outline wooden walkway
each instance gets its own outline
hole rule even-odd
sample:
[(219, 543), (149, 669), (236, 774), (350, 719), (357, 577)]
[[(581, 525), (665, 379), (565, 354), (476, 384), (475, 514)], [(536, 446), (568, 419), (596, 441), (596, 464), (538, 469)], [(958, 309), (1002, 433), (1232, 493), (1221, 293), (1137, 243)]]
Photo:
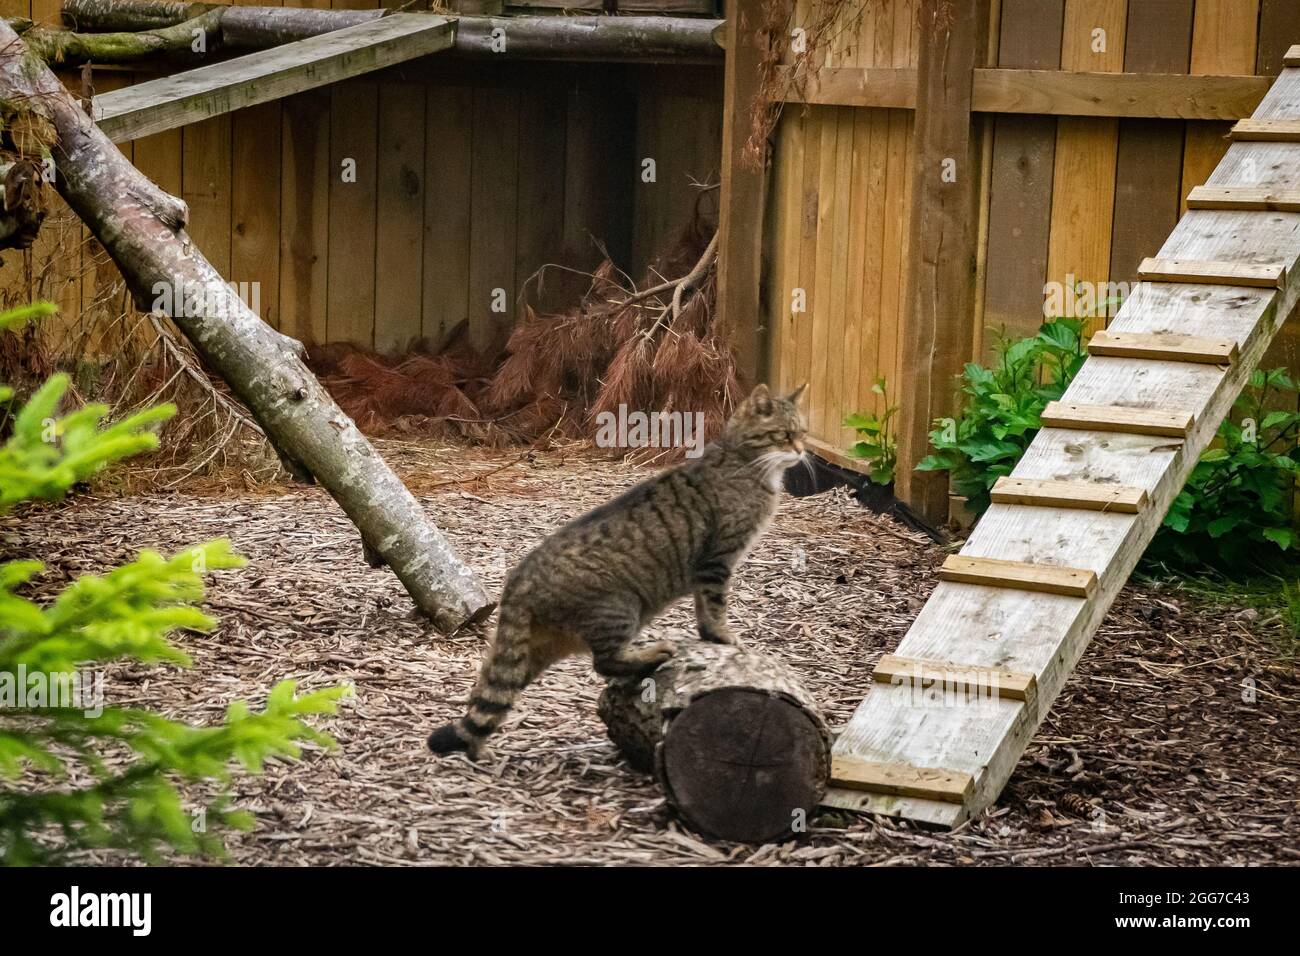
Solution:
[(832, 786), (824, 803), (953, 827), (992, 804), (1191, 471), (1300, 293), (1300, 279), (1290, 280), (1300, 254), (1300, 68), (1300, 47), (1292, 47), (1281, 74), (1206, 183), (1190, 197), (1190, 207), (1156, 256), (1146, 261), (1138, 284), (1064, 396), (1044, 416), (1045, 424), (958, 556), (947, 559), (938, 586), (896, 651), (882, 662), (877, 681), (835, 744)]
[(451, 47), (454, 37), (454, 22), (442, 16), (420, 13), (400, 13), (107, 93), (93, 99), (93, 117), (104, 133), (115, 142), (124, 142), (388, 67)]

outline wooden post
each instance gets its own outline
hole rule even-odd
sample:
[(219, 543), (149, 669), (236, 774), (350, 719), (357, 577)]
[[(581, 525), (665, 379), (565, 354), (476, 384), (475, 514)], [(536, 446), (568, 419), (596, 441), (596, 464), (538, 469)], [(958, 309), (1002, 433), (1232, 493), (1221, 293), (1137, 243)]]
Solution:
[(761, 15), (759, 0), (728, 0), (725, 27), (724, 111), (721, 169), (720, 228), (717, 299), (721, 328), (726, 329), (735, 349), (739, 373), (751, 383), (766, 377), (765, 338), (760, 310), (760, 288), (765, 162), (757, 168), (742, 155), (751, 130), (753, 108), (760, 81), (759, 67), (762, 38), (759, 30)]
[(947, 474), (914, 472), (915, 465), (927, 454), (933, 419), (953, 412), (954, 378), (968, 359), (973, 335), (975, 269), (980, 156), (971, 121), (973, 72), (986, 52), (989, 0), (922, 0), (919, 6), (920, 47), (913, 147), (915, 160), (911, 228), (908, 245), (909, 278), (902, 336), (902, 380), (894, 387), (905, 397), (900, 406), (896, 494), (931, 521), (940, 522), (947, 518)]

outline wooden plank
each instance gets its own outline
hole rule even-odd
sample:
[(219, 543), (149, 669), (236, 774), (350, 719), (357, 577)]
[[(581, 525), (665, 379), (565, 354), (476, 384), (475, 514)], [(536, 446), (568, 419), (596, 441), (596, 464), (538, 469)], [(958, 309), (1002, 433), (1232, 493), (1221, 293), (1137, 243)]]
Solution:
[(932, 521), (943, 522), (947, 512), (947, 479), (943, 474), (914, 471), (916, 465), (929, 451), (929, 433), (934, 419), (950, 413), (953, 405), (952, 382), (968, 358), (973, 335), (974, 304), (970, 278), (975, 266), (980, 152), (972, 134), (970, 103), (973, 69), (986, 53), (989, 6), (986, 0), (965, 0), (951, 4), (922, 0), (918, 11), (921, 33), (918, 98), (913, 149), (914, 192), (908, 246), (909, 276), (898, 381), (906, 382), (910, 400), (902, 405), (897, 419), (898, 443), (897, 495)]
[(1237, 343), (1231, 339), (1206, 337), (1167, 333), (1139, 333), (1102, 330), (1094, 334), (1088, 344), (1089, 355), (1137, 358), (1152, 360), (1197, 362), (1211, 364), (1228, 364), (1236, 360), (1238, 353)]
[(719, 326), (731, 341), (739, 375), (753, 382), (764, 377), (764, 337), (759, 320), (762, 256), (762, 230), (765, 183), (764, 164), (746, 158), (745, 149), (752, 127), (752, 105), (758, 92), (762, 73), (760, 67), (766, 48), (765, 34), (747, 19), (757, 15), (757, 8), (751, 5), (743, 14), (739, 9), (727, 17), (725, 48), (722, 149), (716, 306)]
[[(1050, 226), (1057, 121), (1052, 117), (1000, 116), (995, 117), (989, 207), (983, 325), (996, 333), (1021, 336), (1035, 334), (1042, 321)], [(1059, 67), (1065, 0), (1003, 0), (998, 61), (999, 67), (1053, 70)]]
[(1285, 142), (1300, 142), (1300, 120), (1263, 120), (1243, 119), (1234, 124), (1229, 134), (1229, 138), (1234, 141)]
[(1086, 404), (1060, 401), (1048, 402), (1041, 416), (1043, 427), (1050, 427), (1184, 438), (1195, 423), (1194, 413), (1180, 409), (1169, 410)]
[[(516, 282), (522, 288), (525, 300), (535, 308), (549, 309), (567, 306), (556, 293), (562, 288), (554, 269), (524, 288), (523, 284), (544, 264), (555, 262), (563, 240), (565, 128), (568, 92), (563, 85), (538, 78), (537, 88), (521, 90), (518, 165), (518, 224), (516, 236)], [(695, 158), (692, 151), (684, 151), (689, 159)], [(716, 147), (710, 160), (716, 164)]]
[(518, 185), (517, 161), (519, 120), (519, 95), (516, 89), (477, 87), (474, 91), (474, 148), (471, 191), (470, 279), (469, 288), (469, 333), (471, 345), (480, 350), (490, 350), (504, 345), (515, 311), (517, 286), (515, 268)]
[[(879, 328), (865, 313), (865, 264), (870, 235), (878, 235), (879, 219), (874, 223), (868, 220), (871, 172), (868, 167), (871, 145), (871, 114), (863, 110), (846, 110), (847, 118), (852, 127), (849, 138), (851, 143), (849, 198), (846, 214), (848, 221), (848, 257), (845, 272), (846, 292), (841, 340), (840, 377), (840, 399), (845, 413), (873, 407), (863, 403), (871, 398), (870, 384), (874, 379), (876, 341), (872, 341), (865, 369), (862, 359), (862, 341), (864, 330), (869, 335)], [(841, 427), (838, 444), (844, 448), (857, 438), (852, 430)], [(842, 417), (830, 423), (834, 427), (841, 426)]]
[(1036, 678), (1031, 674), (996, 668), (902, 657), (895, 655), (884, 655), (873, 669), (872, 677), (875, 682), (903, 686), (914, 691), (932, 691), (964, 697), (971, 696), (996, 696), (1010, 700), (1016, 700), (1032, 704), (1036, 696)]
[(183, 148), (181, 197), (189, 207), (190, 217), (186, 230), (221, 276), (229, 276), (231, 260), (232, 125), (230, 116), (224, 115), (187, 125), (182, 131)]
[(1245, 186), (1216, 186), (1203, 185), (1193, 188), (1187, 198), (1187, 208), (1192, 209), (1229, 209), (1284, 212), (1300, 212), (1300, 190), (1280, 188), (1261, 188)]
[(818, 183), (816, 250), (816, 267), (813, 278), (817, 294), (810, 305), (808, 338), (810, 350), (809, 365), (809, 389), (805, 401), (806, 417), (813, 435), (833, 443), (834, 438), (821, 431), (829, 396), (826, 371), (829, 326), (831, 319), (832, 285), (836, 275), (834, 268), (835, 244), (835, 222), (838, 210), (836, 193), (838, 174), (842, 167), (838, 160), (837, 140), (839, 131), (837, 108), (820, 109), (818, 128), (820, 137)]
[(1092, 482), (1081, 482), (1044, 479), (1028, 479), (1003, 476), (998, 479), (990, 493), (994, 503), (1044, 507), (1072, 508), (1130, 514), (1136, 514), (1147, 505), (1148, 497), (1144, 489), (1126, 485)]
[(328, 339), (327, 317), (329, 221), (329, 201), (332, 179), (339, 175), (338, 167), (332, 166), (330, 152), (331, 121), (329, 89), (320, 89), (286, 99), (282, 104), (280, 168), (281, 190), (279, 268), (279, 330), (298, 339), (324, 344)]
[[(1120, 120), (1117, 152), (1115, 193), (1110, 262), (1110, 280), (1131, 283), (1142, 258), (1157, 249), (1177, 222), (1180, 206), (1184, 127), (1180, 121), (1127, 118)], [(1129, 3), (1124, 66), (1126, 73), (1187, 74), (1190, 62), (1194, 0), (1145, 0)], [(1113, 316), (1117, 303), (1105, 313)]]
[(1300, 67), (1300, 44), (1289, 46), (1283, 58), (1283, 65), (1286, 67)]
[[(1063, 116), (1058, 122), (1047, 274), (1045, 281), (1059, 291), (1060, 315), (1084, 319), (1096, 313), (1086, 300), (1100, 297), (1081, 290), (1096, 290), (1108, 288), (1115, 187), (1118, 126), (1117, 120)], [(1062, 69), (1073, 70), (1122, 71), (1126, 24), (1126, 3), (1115, 0), (1067, 0), (1062, 45)], [(1089, 329), (1105, 324), (1100, 318), (1089, 322)]]
[(1261, 0), (1260, 6), (1255, 73), (1274, 78), (1284, 66), (1283, 61), (1293, 40), (1300, 38), (1300, 4), (1293, 0)]
[[(1155, 118), (1198, 120), (1231, 120), (1249, 115), (1268, 89), (1268, 79), (1248, 74), (1186, 75), (1159, 73), (1109, 73), (1092, 70), (1049, 70), (998, 68), (975, 69), (971, 108), (973, 112), (1063, 116)], [(874, 67), (824, 67), (801, 82), (795, 82), (788, 68), (778, 70), (785, 102), (825, 105), (914, 109), (916, 72), (908, 68)]]
[(93, 99), (93, 117), (102, 130), (117, 143), (336, 82), (446, 49), (453, 41), (452, 21), (428, 14), (397, 14), (140, 84)]
[[(1259, 0), (1198, 0), (1195, 10), (1191, 70), (1193, 74), (1215, 75), (1248, 73), (1254, 71)], [(1227, 125), (1223, 123), (1189, 123), (1185, 135), (1182, 192), (1184, 196), (1194, 187), (1203, 183), (1222, 158), (1228, 146)]]
[(1082, 598), (1090, 597), (1096, 588), (1096, 574), (1091, 570), (975, 556), (948, 555), (938, 573), (939, 580), (947, 582), (1007, 588)]
[(1161, 281), (1234, 285), (1254, 287), (1280, 288), (1286, 283), (1286, 266), (1281, 263), (1231, 262), (1199, 261), (1148, 257), (1140, 264), (1138, 272), (1139, 278), (1145, 281)]
[(375, 268), (374, 333), (375, 349), (385, 352), (399, 352), (408, 348), (422, 337), (421, 317), (422, 294), (417, 282), (422, 273), (425, 172), (425, 136), (422, 127), (426, 113), (424, 85), (386, 80), (380, 85), (379, 102)]
[(470, 208), (472, 141), (472, 90), (469, 86), (433, 84), (426, 90), (427, 102), (425, 164), (425, 196), (422, 292), (422, 335), (437, 347), (444, 344), (453, 330), (468, 319)]
[(368, 348), (374, 346), (378, 181), (377, 124), (378, 110), (378, 84), (369, 80), (352, 80), (331, 88), (329, 187), (329, 230), (327, 274), (327, 335), (330, 342), (349, 342)]
[(229, 279), (247, 303), (267, 323), (278, 328), (280, 324), (279, 301), (281, 214), (281, 164), (276, 157), (267, 157), (267, 142), (278, 145), (281, 141), (282, 104), (273, 101), (237, 112), (232, 117), (232, 241)]
[(837, 754), (832, 758), (831, 785), (856, 790), (863, 790), (888, 795), (937, 800), (962, 805), (973, 793), (974, 781), (972, 775), (959, 771), (857, 760)]

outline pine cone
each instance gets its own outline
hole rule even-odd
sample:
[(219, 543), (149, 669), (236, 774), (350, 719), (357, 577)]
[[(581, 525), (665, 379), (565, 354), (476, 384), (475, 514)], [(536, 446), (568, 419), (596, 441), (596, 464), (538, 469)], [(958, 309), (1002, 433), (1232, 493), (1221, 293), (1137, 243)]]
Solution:
[(1068, 792), (1057, 802), (1060, 808), (1071, 815), (1086, 819), (1091, 819), (1095, 808), (1082, 796), (1074, 792)]

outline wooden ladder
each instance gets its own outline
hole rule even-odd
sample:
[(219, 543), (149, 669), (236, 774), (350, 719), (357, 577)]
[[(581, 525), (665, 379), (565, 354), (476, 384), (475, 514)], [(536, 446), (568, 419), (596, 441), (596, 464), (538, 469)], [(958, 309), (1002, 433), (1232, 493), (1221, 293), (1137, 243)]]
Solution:
[(1042, 428), (1011, 475), (992, 490), (993, 502), (961, 550), (944, 564), (938, 585), (896, 651), (880, 662), (873, 686), (835, 743), (829, 804), (953, 827), (994, 803), (1043, 717), (1280, 325), (1296, 305), (1300, 283), (1289, 281), (1300, 254), (1300, 46), (1296, 46), (1254, 116), (1236, 125), (1231, 146), (1208, 180), (1189, 195), (1189, 208), (1155, 258), (1143, 262), (1138, 283), (1107, 330), (1092, 337), (1086, 362), (1060, 401), (1047, 407)]

